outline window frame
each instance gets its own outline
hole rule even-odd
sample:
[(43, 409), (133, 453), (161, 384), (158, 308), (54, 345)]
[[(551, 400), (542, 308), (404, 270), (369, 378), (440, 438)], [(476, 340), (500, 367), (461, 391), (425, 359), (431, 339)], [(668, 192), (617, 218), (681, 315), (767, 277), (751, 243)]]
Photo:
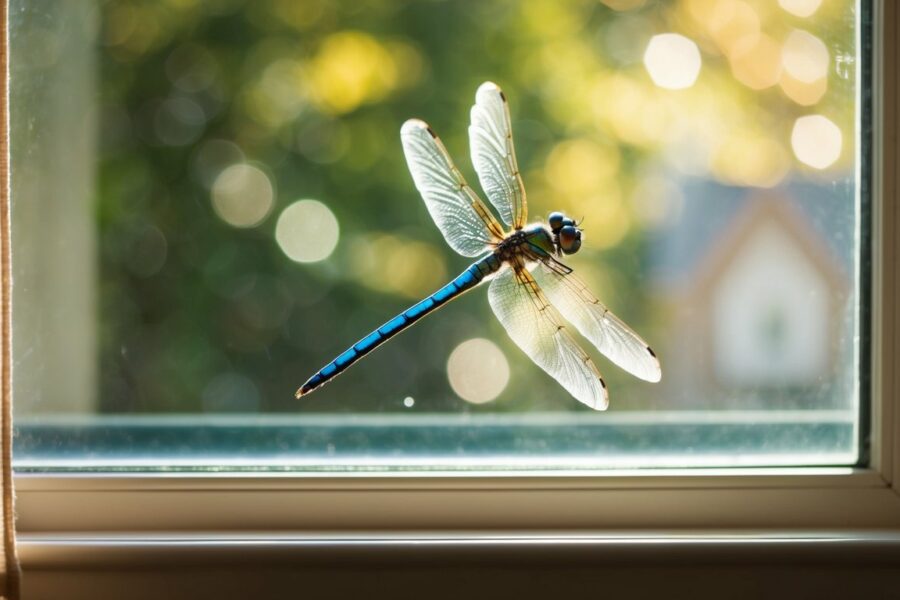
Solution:
[(18, 539), (25, 570), (53, 565), (87, 565), (94, 559), (83, 548), (116, 542), (161, 562), (183, 560), (183, 553), (158, 551), (161, 546), (183, 547), (182, 541), (202, 541), (206, 549), (227, 546), (237, 534), (271, 542), (292, 535), (300, 548), (305, 538), (338, 542), (348, 539), (420, 539), (441, 533), (441, 540), (554, 534), (554, 539), (590, 534), (688, 531), (705, 536), (737, 531), (776, 532), (831, 531), (873, 531), (900, 528), (900, 428), (898, 355), (900, 290), (900, 196), (896, 174), (900, 168), (897, 79), (900, 62), (900, 6), (887, 0), (873, 1), (872, 285), (870, 358), (871, 438), (869, 466), (857, 468), (688, 469), (684, 470), (582, 473), (310, 473), (194, 473), (16, 474)]

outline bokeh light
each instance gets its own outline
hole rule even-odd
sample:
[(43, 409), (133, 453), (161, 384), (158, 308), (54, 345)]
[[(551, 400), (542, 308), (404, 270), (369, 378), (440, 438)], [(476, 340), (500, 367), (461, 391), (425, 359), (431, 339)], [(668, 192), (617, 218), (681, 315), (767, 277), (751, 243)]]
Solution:
[(211, 192), (213, 207), (218, 216), (231, 225), (240, 228), (253, 227), (262, 222), (271, 210), (274, 200), (274, 188), (268, 176), (258, 167), (244, 163), (232, 165), (221, 171), (214, 181)]
[(802, 106), (810, 106), (819, 102), (824, 96), (828, 89), (828, 77), (824, 76), (812, 82), (807, 83), (795, 79), (786, 72), (783, 71), (779, 84), (786, 96), (796, 103)]
[(604, 182), (615, 176), (620, 166), (620, 156), (616, 147), (583, 138), (564, 141), (554, 146), (547, 158), (545, 172), (548, 181), (561, 195), (574, 197), (576, 201), (581, 199), (584, 195), (598, 193)]
[(790, 157), (786, 150), (776, 141), (767, 136), (748, 130), (739, 129), (731, 132), (714, 152), (711, 165), (714, 173), (720, 181), (733, 185), (761, 187), (772, 187), (780, 182), (786, 176), (790, 166)]
[(779, 0), (779, 5), (786, 11), (798, 17), (805, 18), (813, 15), (819, 8), (823, 0)]
[(278, 58), (265, 66), (255, 84), (249, 87), (244, 97), (248, 112), (258, 122), (269, 128), (274, 129), (286, 124), (296, 118), (307, 103), (307, 91), (304, 77), (305, 71), (303, 63), (291, 58)]
[(185, 93), (195, 93), (206, 89), (212, 85), (218, 75), (218, 67), (214, 54), (204, 47), (198, 44), (188, 43), (174, 49), (167, 59), (165, 65), (165, 72), (172, 84)]
[[(617, 178), (621, 165), (621, 157), (616, 147), (587, 139), (574, 139), (557, 144), (549, 154), (542, 178), (553, 197), (553, 209), (580, 216), (591, 230), (589, 245), (593, 248), (601, 249), (612, 247), (619, 243), (629, 231), (631, 218), (622, 200), (621, 186)], [(529, 179), (533, 181), (539, 178), (535, 176)]]
[(167, 100), (158, 107), (154, 116), (154, 132), (158, 140), (162, 143), (169, 146), (182, 146), (192, 143), (201, 135), (206, 122), (206, 115), (200, 105), (188, 98), (179, 97)]
[[(589, 231), (583, 232), (583, 239), (590, 248), (600, 250), (613, 247), (620, 243), (630, 231), (632, 219), (631, 215), (623, 200), (619, 187), (616, 185), (607, 187), (598, 194), (585, 198), (581, 205), (583, 225)], [(573, 212), (578, 206), (565, 209), (571, 214), (580, 214)]]
[(632, 202), (637, 217), (646, 228), (653, 228), (664, 227), (676, 221), (680, 215), (684, 202), (684, 198), (682, 192), (674, 182), (659, 176), (650, 175), (643, 178), (631, 194)]
[(705, 24), (713, 39), (725, 55), (730, 57), (753, 47), (759, 40), (761, 24), (759, 15), (751, 5), (740, 0), (715, 0), (711, 2), (694, 2), (693, 6), (695, 17)]
[(827, 168), (837, 161), (841, 154), (842, 146), (842, 134), (837, 125), (827, 118), (821, 115), (809, 115), (797, 119), (794, 125), (791, 137), (792, 148), (797, 159), (813, 168), (821, 170)]
[(480, 404), (492, 401), (502, 393), (509, 381), (509, 365), (503, 352), (491, 341), (481, 338), (473, 338), (462, 343), (453, 350), (447, 362), (447, 374), (451, 387), (458, 396), (471, 403)]
[(416, 51), (408, 45), (400, 42), (386, 44), (370, 35), (359, 31), (342, 31), (326, 37), (317, 54), (308, 66), (308, 77), (312, 98), (324, 111), (339, 114), (350, 112), (363, 104), (379, 100), (398, 87), (408, 85), (418, 78), (420, 67), (420, 60)]
[(624, 11), (631, 10), (642, 7), (645, 3), (646, 0), (599, 0), (604, 4), (610, 8), (617, 11)]
[(731, 61), (732, 73), (736, 79), (751, 89), (758, 90), (770, 87), (778, 83), (782, 71), (781, 60), (781, 47), (774, 39), (765, 34), (760, 34), (753, 43), (742, 47), (731, 54)]
[(220, 139), (210, 139), (199, 146), (193, 156), (191, 166), (195, 177), (205, 188), (211, 188), (218, 175), (228, 166), (244, 162), (245, 156), (241, 148), (231, 141)]
[(668, 106), (656, 95), (656, 89), (639, 83), (632, 78), (623, 74), (613, 74), (612, 76), (598, 79), (591, 91), (592, 103), (591, 107), (602, 127), (610, 129), (616, 137), (629, 144), (644, 147), (650, 147), (657, 143), (666, 130), (667, 123), (670, 123)]
[(799, 30), (793, 30), (785, 41), (782, 51), (782, 63), (786, 72), (799, 82), (811, 83), (827, 76), (830, 58), (829, 53), (824, 43), (817, 37), (805, 31)]
[(283, 252), (294, 262), (308, 263), (322, 261), (331, 255), (339, 240), (339, 226), (336, 217), (326, 205), (316, 200), (307, 199), (294, 202), (282, 211), (277, 221), (275, 233), (276, 241)]
[(354, 279), (375, 290), (411, 298), (420, 298), (435, 291), (447, 282), (449, 278), (442, 253), (431, 244), (398, 236), (398, 235), (359, 236), (351, 242), (349, 273)]
[(689, 39), (681, 35), (673, 33), (658, 34), (651, 38), (644, 55), (644, 64), (651, 78), (657, 86), (668, 89), (684, 89), (693, 85), (697, 78), (701, 67), (701, 57), (697, 45)]

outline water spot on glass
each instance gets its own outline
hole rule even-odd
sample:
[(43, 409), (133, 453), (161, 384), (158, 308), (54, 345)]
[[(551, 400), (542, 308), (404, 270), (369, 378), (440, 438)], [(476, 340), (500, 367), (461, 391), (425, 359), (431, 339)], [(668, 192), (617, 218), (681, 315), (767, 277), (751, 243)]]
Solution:
[(842, 79), (850, 79), (854, 71), (855, 65), (855, 57), (851, 54), (836, 54), (835, 59), (835, 64), (834, 68), (838, 77)]
[(237, 372), (225, 372), (217, 375), (208, 382), (201, 395), (202, 406), (205, 412), (254, 412), (259, 409), (260, 393), (255, 383), (245, 375)]

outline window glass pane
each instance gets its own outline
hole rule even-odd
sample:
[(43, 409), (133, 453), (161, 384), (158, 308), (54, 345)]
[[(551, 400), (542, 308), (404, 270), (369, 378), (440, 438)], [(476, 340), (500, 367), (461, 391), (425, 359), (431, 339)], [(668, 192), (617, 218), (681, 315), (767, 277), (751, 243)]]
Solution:
[[(864, 173), (859, 39), (867, 38), (860, 9), (853, 0), (751, 0), (464, 2), (156, 2), (38, 3), (10, 1), (16, 454), (19, 469), (198, 466), (330, 468), (383, 467), (579, 468), (853, 464), (860, 458), (860, 290), (866, 287)], [(652, 345), (662, 364), (662, 381), (649, 384), (619, 369), (579, 336), (605, 378), (611, 407), (599, 413), (580, 403), (514, 344), (491, 309), (486, 284), (446, 305), (310, 396), (294, 399), (298, 386), (357, 340), (463, 272), (472, 260), (455, 254), (433, 222), (409, 174), (398, 131), (410, 116), (428, 120), (477, 194), (485, 197), (469, 157), (468, 123), (477, 87), (488, 79), (504, 88), (531, 222), (559, 210), (580, 221), (584, 246), (564, 260), (605, 304)]]

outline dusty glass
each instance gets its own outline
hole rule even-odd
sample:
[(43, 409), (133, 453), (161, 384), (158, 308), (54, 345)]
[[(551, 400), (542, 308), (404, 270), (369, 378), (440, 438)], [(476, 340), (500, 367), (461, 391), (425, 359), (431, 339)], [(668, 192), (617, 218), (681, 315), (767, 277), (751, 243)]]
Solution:
[[(868, 253), (866, 6), (847, 0), (682, 0), (660, 4), (638, 0), (503, 2), (148, 2), (128, 0), (50, 4), (10, 1), (16, 464), (19, 469), (287, 468), (292, 469), (427, 468), (525, 469), (783, 465), (852, 465), (864, 460), (865, 356)], [(488, 79), (502, 86), (509, 101), (514, 142), (533, 220), (558, 209), (583, 220), (584, 247), (567, 261), (602, 300), (652, 344), (662, 363), (662, 382), (644, 383), (614, 366), (583, 340), (609, 384), (610, 409), (597, 413), (580, 404), (515, 346), (489, 307), (483, 285), (428, 317), (308, 398), (294, 399), (297, 386), (359, 338), (452, 279), (470, 263), (445, 244), (413, 184), (400, 145), (399, 128), (411, 116), (430, 122), (475, 190), (482, 195), (469, 156), (467, 129), (476, 87)]]

